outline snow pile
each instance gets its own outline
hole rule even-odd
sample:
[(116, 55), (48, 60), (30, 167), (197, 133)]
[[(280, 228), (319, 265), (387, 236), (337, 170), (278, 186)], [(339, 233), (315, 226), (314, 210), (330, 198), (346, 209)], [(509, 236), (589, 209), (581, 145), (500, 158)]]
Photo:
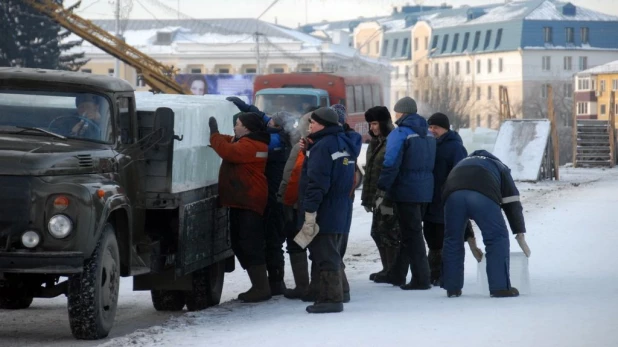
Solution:
[[(378, 285), (367, 280), (368, 274), (380, 268), (377, 250), (369, 234), (371, 219), (356, 198), (350, 242), (345, 260), (351, 288), (352, 300), (341, 314), (308, 315), (303, 308), (308, 304), (279, 297), (263, 303), (243, 304), (231, 299), (250, 286), (246, 273), (238, 268), (234, 273), (226, 275), (223, 304), (201, 312), (191, 313), (170, 319), (163, 327), (156, 326), (101, 343), (102, 347), (131, 346), (171, 346), (176, 347), (206, 345), (227, 346), (250, 346), (262, 343), (271, 346), (398, 346), (414, 340), (414, 344), (442, 346), (455, 345), (463, 347), (508, 346), (618, 346), (618, 338), (614, 327), (618, 317), (618, 301), (614, 298), (618, 288), (618, 255), (615, 251), (618, 235), (613, 229), (614, 192), (618, 190), (618, 170), (564, 168), (561, 172), (562, 181), (517, 184), (521, 191), (528, 233), (527, 239), (532, 251), (529, 261), (531, 288), (530, 294), (508, 299), (493, 299), (484, 294), (477, 280), (477, 264), (466, 248), (465, 283), (462, 298), (448, 299), (443, 290), (436, 288), (425, 291), (404, 291), (389, 285)], [(289, 265), (285, 276), (289, 287), (293, 284)], [(511, 236), (511, 252), (520, 252), (517, 245)], [(475, 227), (475, 232), (482, 248), (482, 233)], [(150, 297), (144, 292), (145, 301)]]

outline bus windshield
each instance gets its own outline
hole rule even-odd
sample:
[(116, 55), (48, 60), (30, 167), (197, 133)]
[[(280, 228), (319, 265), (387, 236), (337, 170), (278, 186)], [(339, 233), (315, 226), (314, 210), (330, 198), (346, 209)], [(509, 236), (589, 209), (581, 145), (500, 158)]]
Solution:
[(256, 97), (255, 106), (267, 114), (271, 115), (277, 112), (284, 111), (291, 113), (295, 115), (301, 116), (308, 112), (308, 109), (312, 107), (321, 106), (318, 97), (314, 95), (290, 94), (258, 94)]

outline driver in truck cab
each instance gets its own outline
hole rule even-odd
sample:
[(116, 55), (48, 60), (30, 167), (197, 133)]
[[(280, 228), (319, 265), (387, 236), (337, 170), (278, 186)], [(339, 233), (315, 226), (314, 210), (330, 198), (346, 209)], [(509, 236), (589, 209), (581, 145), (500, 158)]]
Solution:
[(99, 111), (100, 102), (98, 97), (92, 94), (81, 94), (76, 97), (76, 102), (77, 111), (80, 121), (73, 126), (71, 130), (70, 136), (99, 139), (100, 135), (100, 129), (101, 115)]

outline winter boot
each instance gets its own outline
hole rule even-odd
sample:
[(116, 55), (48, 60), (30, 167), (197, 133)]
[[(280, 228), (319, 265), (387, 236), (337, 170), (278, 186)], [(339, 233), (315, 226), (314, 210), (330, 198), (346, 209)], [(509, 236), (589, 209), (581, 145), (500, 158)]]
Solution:
[(490, 297), (504, 298), (505, 297), (515, 297), (519, 296), (519, 291), (514, 287), (509, 288), (511, 289), (503, 290), (496, 290), (490, 291)]
[(428, 255), (428, 260), (430, 268), (430, 281), (433, 286), (439, 286), (440, 282), (442, 262), (442, 249), (434, 250), (430, 249)]
[(309, 313), (326, 313), (343, 312), (343, 295), (341, 277), (341, 271), (324, 271), (320, 273), (320, 281), (318, 297), (314, 304), (306, 307), (306, 311)]
[(304, 302), (315, 302), (319, 291), (319, 285), (320, 281), (319, 276), (319, 271), (318, 267), (316, 263), (312, 261), (310, 282), (307, 292), (300, 298)]
[(407, 284), (402, 285), (399, 287), (403, 290), (424, 290), (431, 289), (433, 285), (429, 284), (423, 284), (416, 280), (416, 278), (412, 278), (410, 282)]
[(341, 279), (342, 285), (343, 299), (343, 303), (347, 303), (351, 301), (350, 294), (350, 288), (345, 271), (345, 266), (342, 261), (340, 268)]
[(457, 297), (461, 296), (462, 292), (461, 290), (447, 290), (447, 297)]
[(309, 288), (309, 277), (307, 255), (304, 251), (300, 253), (290, 253), (290, 262), (296, 286), (294, 289), (286, 289), (284, 295), (287, 299), (300, 299), (304, 295), (306, 295)]
[(479, 263), (482, 261), (483, 255), (484, 254), (480, 248), (478, 248), (475, 237), (471, 237), (467, 239), (467, 240), (469, 247), (474, 257)]
[(267, 274), (266, 265), (260, 265), (256, 266), (252, 266), (247, 269), (252, 286), (248, 291), (243, 293), (239, 294), (238, 299), (244, 302), (258, 302), (267, 300), (271, 298), (271, 293), (268, 280)]
[(387, 260), (386, 251), (385, 247), (378, 247), (378, 249), (382, 265), (382, 270), (378, 272), (370, 274), (369, 278), (371, 281), (375, 281), (376, 276), (380, 275), (381, 276), (385, 276), (388, 270), (388, 265)]
[[(386, 271), (383, 273), (377, 273), (373, 280), (377, 283), (391, 283), (390, 276), (392, 270), (396, 263), (398, 256), (398, 249), (400, 248), (394, 247), (385, 247), (384, 249), (386, 261)], [(403, 282), (405, 283), (405, 279)]]
[(283, 295), (286, 289), (284, 281), (284, 267), (275, 267), (273, 268), (268, 268), (268, 274), (269, 284), (271, 291), (271, 295), (274, 296)]

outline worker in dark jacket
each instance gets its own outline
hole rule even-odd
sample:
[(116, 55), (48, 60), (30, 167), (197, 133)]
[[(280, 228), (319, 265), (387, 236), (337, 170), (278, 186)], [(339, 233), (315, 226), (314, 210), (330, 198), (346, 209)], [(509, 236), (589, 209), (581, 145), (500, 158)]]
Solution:
[(491, 297), (511, 297), (520, 295), (518, 290), (511, 286), (509, 276), (509, 259), (510, 251), (508, 231), (501, 212), (504, 211), (512, 231), (526, 256), (531, 254), (524, 237), (526, 230), (519, 193), (510, 173), (510, 169), (497, 158), (487, 151), (481, 150), (475, 152), (458, 163), (449, 175), (444, 188), (443, 197), (445, 204), (445, 236), (443, 254), (443, 277), (442, 288), (447, 289), (447, 297), (457, 297), (461, 295), (464, 279), (464, 257), (463, 234), (468, 219), (474, 220), (481, 230), (486, 248), (487, 272)]
[(422, 228), (422, 220), (428, 203), (432, 202), (433, 194), (433, 174), (436, 146), (436, 142), (432, 135), (428, 133), (428, 126), (426, 120), (417, 113), (416, 101), (409, 97), (404, 97), (397, 102), (394, 108), (396, 115), (398, 127), (389, 134), (383, 166), (378, 182), (376, 208), (380, 208), (384, 201), (388, 199), (394, 202), (394, 214), (398, 216), (401, 234), (402, 250), (402, 258), (409, 258), (412, 269), (412, 281), (401, 289), (431, 289), (430, 274)]
[(310, 133), (307, 138), (306, 156), (299, 186), (299, 232), (293, 241), (304, 248), (309, 246), (312, 259), (319, 267), (320, 279), (318, 296), (314, 304), (307, 307), (309, 313), (341, 312), (343, 308), (343, 291), (340, 267), (341, 263), (341, 239), (348, 231), (348, 222), (350, 202), (355, 170), (355, 163), (360, 150), (339, 124), (337, 114), (331, 109), (323, 107), (312, 113), (310, 121)]
[(270, 299), (271, 295), (265, 262), (264, 231), (263, 214), (268, 200), (268, 189), (265, 170), (268, 154), (268, 146), (270, 139), (260, 115), (253, 113), (242, 113), (237, 120), (234, 129), (235, 136), (225, 135), (219, 133), (217, 122), (213, 116), (209, 120), (211, 146), (222, 159), (219, 175), (219, 196), (222, 205), (230, 208), (230, 225), (232, 248), (241, 265), (248, 273), (253, 286), (246, 292), (239, 294), (238, 299), (245, 302), (255, 302)]
[[(445, 114), (439, 113), (435, 113), (428, 120), (429, 130), (437, 140), (436, 157), (433, 173), (434, 179), (434, 189), (433, 200), (429, 205), (423, 220), (423, 228), (425, 239), (429, 249), (428, 258), (431, 274), (431, 281), (433, 285), (439, 285), (442, 265), (442, 250), (444, 239), (444, 206), (441, 195), (443, 186), (450, 172), (457, 163), (467, 156), (467, 152), (458, 133), (450, 130), (450, 123), (449, 119)], [(482, 259), (482, 251), (477, 247), (471, 223), (467, 223), (466, 231), (464, 237), (468, 241), (471, 251), (479, 263)]]
[(382, 271), (370, 274), (369, 279), (378, 283), (384, 283), (388, 282), (387, 274), (394, 264), (400, 249), (400, 235), (397, 217), (392, 213), (392, 209), (384, 208), (389, 202), (383, 203), (383, 209), (376, 209), (375, 204), (377, 188), (377, 182), (381, 172), (386, 151), (386, 138), (394, 128), (389, 110), (383, 106), (377, 106), (365, 111), (365, 118), (369, 126), (369, 133), (371, 137), (366, 154), (366, 165), (361, 198), (361, 203), (367, 212), (372, 213), (371, 236), (378, 249), (382, 265)]
[(235, 104), (241, 112), (252, 112), (261, 116), (262, 120), (267, 127), (267, 131), (270, 135), (270, 141), (268, 151), (268, 159), (266, 169), (266, 175), (268, 182), (268, 201), (264, 215), (266, 251), (266, 261), (271, 291), (272, 295), (283, 295), (285, 291), (284, 274), (284, 259), (283, 244), (285, 240), (283, 207), (277, 199), (277, 195), (282, 178), (285, 165), (291, 149), (290, 132), (294, 131), (293, 125), (298, 118), (287, 112), (277, 112), (270, 117), (253, 105), (249, 105), (237, 97), (228, 97), (227, 100)]

